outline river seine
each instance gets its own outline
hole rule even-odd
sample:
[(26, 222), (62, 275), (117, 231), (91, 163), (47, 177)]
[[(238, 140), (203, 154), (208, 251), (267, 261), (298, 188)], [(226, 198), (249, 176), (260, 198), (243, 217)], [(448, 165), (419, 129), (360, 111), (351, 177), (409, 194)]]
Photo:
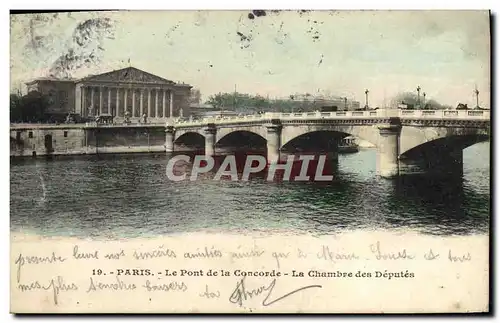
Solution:
[(246, 182), (217, 181), (207, 178), (194, 181), (171, 182), (165, 174), (165, 167), (168, 160), (165, 154), (64, 157), (51, 159), (27, 159), (11, 161), (10, 180), (10, 211), (11, 231), (50, 236), (66, 236), (104, 238), (137, 237), (154, 237), (171, 234), (195, 232), (265, 233), (323, 235), (355, 230), (409, 230), (428, 235), (468, 235), (488, 233), (490, 217), (490, 144), (486, 142), (464, 149), (464, 177), (446, 181), (418, 176), (407, 176), (392, 180), (377, 178), (376, 173), (376, 150), (366, 148), (355, 154), (339, 155), (338, 172), (333, 181), (325, 183), (301, 182), (269, 182), (259, 177)]

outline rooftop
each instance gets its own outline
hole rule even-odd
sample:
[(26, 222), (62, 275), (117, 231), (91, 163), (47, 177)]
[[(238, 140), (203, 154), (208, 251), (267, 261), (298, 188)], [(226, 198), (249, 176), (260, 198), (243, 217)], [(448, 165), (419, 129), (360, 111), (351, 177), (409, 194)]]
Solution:
[(165, 81), (165, 83), (169, 83), (174, 84), (181, 87), (187, 87), (191, 88), (192, 86), (183, 82), (176, 82), (166, 79), (162, 77), (131, 66), (128, 67), (97, 74), (90, 74), (84, 77), (80, 78), (67, 78), (45, 77), (38, 77), (24, 84), (29, 85), (39, 82), (44, 81), (62, 82), (66, 82), (77, 83), (83, 81), (88, 80), (92, 78), (106, 75), (110, 75), (119, 73), (123, 71), (126, 75), (130, 72), (136, 72), (143, 73), (143, 75)]
[(65, 82), (69, 82), (73, 83), (79, 80), (77, 79), (66, 79), (51, 77), (38, 77), (40, 78), (36, 78), (24, 84), (29, 85), (42, 81), (50, 81)]

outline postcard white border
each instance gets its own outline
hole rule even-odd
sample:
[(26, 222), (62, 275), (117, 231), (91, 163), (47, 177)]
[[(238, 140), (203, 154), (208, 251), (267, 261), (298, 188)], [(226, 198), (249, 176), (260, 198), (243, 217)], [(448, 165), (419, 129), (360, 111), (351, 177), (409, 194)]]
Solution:
[[(477, 0), (473, 1), (425, 0), (406, 2), (392, 0), (374, 1), (361, 1), (353, 0), (333, 3), (321, 0), (298, 1), (294, 0), (283, 2), (265, 0), (243, 1), (189, 1), (185, 0), (177, 3), (149, 0), (134, 1), (124, 0), (117, 2), (99, 0), (75, 1), (70, 2), (59, 0), (42, 1), (10, 0), (1, 3), (3, 13), (0, 19), (2, 26), (1, 33), (3, 44), (0, 54), (4, 63), (0, 66), (3, 75), (1, 88), (4, 100), (4, 108), (0, 110), (0, 119), (8, 127), (9, 117), (8, 107), (9, 83), (8, 79), (10, 73), (6, 63), (9, 59), (9, 19), (7, 9), (47, 9), (51, 8), (80, 9), (113, 9), (118, 7), (126, 9), (240, 9), (257, 8), (261, 9), (285, 7), (291, 9), (331, 9), (332, 5), (337, 9), (463, 9), (492, 9), (495, 15), (500, 11), (498, 1)], [(14, 320), (13, 316), (9, 314), (9, 288), (8, 281), (9, 273), (8, 266), (0, 266), (0, 270), (4, 279), (4, 285), (1, 300), (2, 305), (1, 316), (2, 322), (10, 322)], [(1, 205), (5, 211), (9, 208), (9, 163), (6, 157), (1, 161), (4, 178), (1, 182)], [(10, 222), (7, 213), (3, 218), (3, 238), (1, 252), (3, 260), (8, 258), (10, 245), (9, 235), (10, 231)], [(77, 318), (71, 317), (49, 317), (44, 319), (46, 322), (67, 321), (87, 321), (98, 322), (118, 318), (94, 317)], [(5, 152), (10, 148), (4, 135), (0, 140), (1, 149)], [(142, 317), (132, 318), (128, 320), (140, 322), (152, 318)], [(208, 321), (218, 322), (221, 318), (209, 316)], [(498, 219), (491, 231), (498, 232)], [(263, 322), (272, 320), (274, 318), (258, 318)], [(498, 128), (498, 118), (494, 118), (494, 127)], [(498, 79), (493, 93), (498, 94)], [(494, 35), (496, 44), (498, 44), (498, 30)], [(287, 321), (294, 321), (298, 318), (286, 317)], [(495, 64), (495, 69), (493, 73), (497, 74), (499, 65)], [(416, 318), (428, 322), (430, 318)], [(354, 321), (368, 319), (357, 317)], [(498, 247), (495, 247), (496, 255), (498, 257)], [(495, 148), (498, 148), (499, 143), (495, 141)], [(332, 320), (327, 316), (324, 320)], [(181, 319), (196, 319), (184, 317)], [(341, 318), (335, 316), (335, 320)], [(228, 320), (236, 320), (235, 317)], [(498, 16), (496, 22), (498, 27)], [(494, 52), (498, 55), (496, 48)]]

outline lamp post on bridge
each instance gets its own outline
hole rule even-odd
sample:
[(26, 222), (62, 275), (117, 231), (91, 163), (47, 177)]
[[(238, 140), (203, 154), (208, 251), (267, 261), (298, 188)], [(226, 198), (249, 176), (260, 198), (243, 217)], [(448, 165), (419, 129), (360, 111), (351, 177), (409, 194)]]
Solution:
[(348, 110), (347, 107), (347, 97), (344, 97), (344, 110), (347, 111)]
[(426, 95), (425, 91), (424, 93), (423, 91), (423, 106), (425, 110)]
[(420, 93), (421, 87), (419, 86), (417, 86), (417, 104), (420, 108)]
[(476, 96), (476, 109), (479, 109), (479, 103), (478, 105), (479, 99), (479, 92), (477, 88), (477, 86), (474, 91), (474, 92)]
[(365, 109), (368, 110), (368, 95), (369, 91), (367, 88), (365, 91)]

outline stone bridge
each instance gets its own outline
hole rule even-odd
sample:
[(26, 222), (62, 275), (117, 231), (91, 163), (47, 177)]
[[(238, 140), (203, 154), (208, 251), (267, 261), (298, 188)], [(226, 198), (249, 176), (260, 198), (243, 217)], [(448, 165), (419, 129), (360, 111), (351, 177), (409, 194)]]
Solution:
[(377, 150), (377, 172), (380, 176), (389, 177), (404, 173), (423, 172), (432, 172), (439, 173), (454, 170), (461, 172), (463, 164), (462, 153), (463, 149), (476, 143), (489, 140), (490, 128), (490, 112), (483, 110), (414, 110), (381, 109), (368, 111), (310, 112), (304, 113), (269, 113), (254, 115), (220, 118), (208, 118), (200, 120), (177, 120), (166, 124), (166, 152), (172, 152), (179, 146), (204, 148), (206, 155), (216, 155), (216, 149), (227, 147), (236, 147), (261, 146), (267, 150), (268, 163), (280, 162), (280, 152), (326, 152), (336, 157), (338, 144), (343, 137), (354, 136), (374, 144)]

